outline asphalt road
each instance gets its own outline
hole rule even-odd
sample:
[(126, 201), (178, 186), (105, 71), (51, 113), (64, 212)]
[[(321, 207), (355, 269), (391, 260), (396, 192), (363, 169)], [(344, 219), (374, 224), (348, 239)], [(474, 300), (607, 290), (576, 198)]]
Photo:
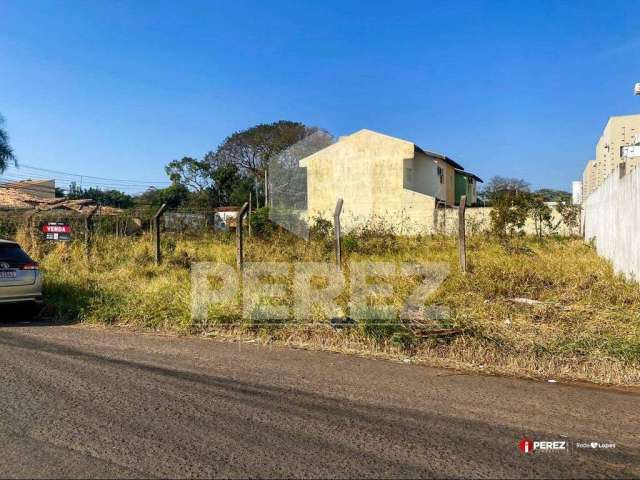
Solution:
[[(0, 477), (507, 477), (562, 477), (566, 478), (640, 476), (640, 395), (612, 390), (474, 375), (401, 363), (316, 352), (216, 342), (212, 340), (134, 334), (115, 329), (0, 323)], [(569, 451), (521, 453), (517, 444), (524, 435), (538, 441), (568, 441)], [(615, 442), (615, 449), (575, 449), (577, 441)]]

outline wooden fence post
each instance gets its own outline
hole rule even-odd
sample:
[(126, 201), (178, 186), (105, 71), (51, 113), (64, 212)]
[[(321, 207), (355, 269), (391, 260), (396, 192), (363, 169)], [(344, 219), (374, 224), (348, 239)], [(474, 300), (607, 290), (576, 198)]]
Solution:
[(341, 268), (341, 230), (340, 217), (343, 205), (343, 199), (339, 198), (336, 204), (334, 215), (334, 228), (336, 243), (336, 263), (339, 269)]
[(92, 226), (93, 228), (92, 220), (98, 209), (97, 205), (84, 217), (85, 235), (84, 242), (85, 240), (85, 254), (88, 260), (90, 257), (91, 244), (92, 236)]
[(249, 191), (249, 198), (248, 205), (249, 203), (248, 214), (248, 235), (250, 238), (252, 234), (251, 227), (251, 223), (252, 203), (252, 193), (253, 192)]
[(458, 218), (459, 222), (458, 231), (459, 257), (460, 270), (465, 275), (467, 271), (466, 252), (466, 242), (465, 221), (466, 199), (466, 195), (462, 195), (460, 199), (459, 207), (458, 212)]
[(244, 259), (244, 246), (243, 223), (244, 217), (247, 213), (249, 207), (247, 202), (245, 202), (238, 213), (237, 217), (236, 226), (236, 236), (237, 258), (237, 267), (238, 271), (242, 271)]
[(160, 219), (167, 207), (167, 205), (165, 202), (158, 210), (155, 214), (152, 219), (153, 232), (153, 236), (155, 259), (155, 264), (160, 265), (162, 259), (161, 250), (161, 246)]

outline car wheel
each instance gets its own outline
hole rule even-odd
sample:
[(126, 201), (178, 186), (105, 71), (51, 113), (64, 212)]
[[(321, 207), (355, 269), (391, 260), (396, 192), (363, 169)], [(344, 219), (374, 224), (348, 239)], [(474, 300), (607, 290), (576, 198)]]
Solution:
[(24, 305), (22, 309), (23, 314), (25, 315), (27, 320), (32, 320), (38, 317), (41, 312), (43, 308), (43, 304), (33, 302)]

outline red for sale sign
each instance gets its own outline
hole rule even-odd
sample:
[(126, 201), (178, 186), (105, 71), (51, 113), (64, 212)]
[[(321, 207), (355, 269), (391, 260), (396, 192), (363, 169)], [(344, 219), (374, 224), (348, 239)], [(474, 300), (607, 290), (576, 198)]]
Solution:
[(67, 241), (71, 240), (71, 236), (72, 230), (70, 225), (64, 223), (56, 222), (49, 222), (41, 225), (41, 230), (44, 235), (46, 240), (61, 241)]

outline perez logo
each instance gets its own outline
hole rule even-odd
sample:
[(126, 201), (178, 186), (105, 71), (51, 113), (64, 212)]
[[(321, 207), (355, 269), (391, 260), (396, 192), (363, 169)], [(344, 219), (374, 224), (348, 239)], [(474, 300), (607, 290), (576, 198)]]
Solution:
[(522, 438), (519, 443), (519, 448), (522, 453), (531, 453), (536, 450), (551, 451), (563, 451), (567, 450), (566, 443), (565, 441), (534, 441), (527, 438)]
[(519, 448), (522, 453), (530, 453), (533, 451), (534, 447), (534, 442), (528, 438), (524, 438), (520, 440), (519, 444)]

